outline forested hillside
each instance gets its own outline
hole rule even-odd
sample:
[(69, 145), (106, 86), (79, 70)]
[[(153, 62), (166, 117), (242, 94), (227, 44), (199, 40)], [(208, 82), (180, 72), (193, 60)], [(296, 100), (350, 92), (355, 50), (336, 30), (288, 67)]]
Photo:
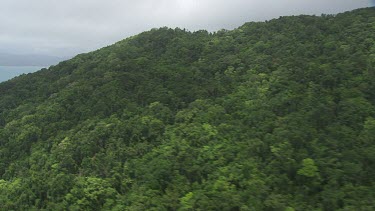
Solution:
[(32, 74), (24, 75), (0, 84), (0, 210), (245, 210), (375, 210), (375, 8), (367, 8), (335, 15), (281, 17), (267, 22), (252, 22), (230, 31), (223, 30), (213, 33), (202, 31), (191, 32), (180, 29), (159, 28), (148, 31), (93, 52), (79, 55), (70, 60)]

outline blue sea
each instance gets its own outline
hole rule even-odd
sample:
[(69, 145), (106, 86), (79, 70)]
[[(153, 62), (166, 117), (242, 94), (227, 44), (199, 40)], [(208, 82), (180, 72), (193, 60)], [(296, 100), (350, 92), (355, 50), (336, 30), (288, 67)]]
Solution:
[(39, 70), (45, 67), (35, 66), (0, 66), (0, 82), (6, 81), (12, 78), (22, 74), (31, 73)]

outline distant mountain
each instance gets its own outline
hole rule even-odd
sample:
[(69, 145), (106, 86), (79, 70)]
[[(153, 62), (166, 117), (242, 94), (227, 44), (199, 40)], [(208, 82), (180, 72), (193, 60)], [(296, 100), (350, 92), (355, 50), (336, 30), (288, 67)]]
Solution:
[(0, 66), (48, 66), (56, 64), (61, 61), (66, 59), (66, 58), (44, 55), (32, 54), (28, 54), (20, 55), (16, 54), (0, 53)]
[(223, 30), (213, 33), (205, 31), (190, 32), (179, 29), (160, 28), (145, 32), (94, 52), (83, 54), (45, 69), (0, 83), (0, 210), (180, 210), (282, 211), (317, 210), (325, 211), (342, 210), (375, 210), (375, 7), (335, 15), (282, 17), (264, 22), (250, 22), (232, 31)]

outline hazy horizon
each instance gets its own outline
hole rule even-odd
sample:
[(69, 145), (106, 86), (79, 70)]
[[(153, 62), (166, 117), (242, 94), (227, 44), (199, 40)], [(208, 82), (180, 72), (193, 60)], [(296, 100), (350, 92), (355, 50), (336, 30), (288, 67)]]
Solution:
[(0, 65), (0, 83), (8, 80), (20, 75), (34, 72), (43, 69), (41, 68), (45, 68), (48, 66), (6, 66)]

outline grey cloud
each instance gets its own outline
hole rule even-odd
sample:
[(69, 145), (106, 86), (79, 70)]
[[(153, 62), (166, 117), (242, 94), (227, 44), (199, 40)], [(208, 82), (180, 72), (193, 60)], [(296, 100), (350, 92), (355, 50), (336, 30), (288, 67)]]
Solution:
[(371, 1), (367, 0), (259, 0), (147, 0), (66, 0), (62, 1), (52, 0), (2, 0), (0, 4), (0, 52), (19, 53), (25, 53), (29, 54), (36, 53), (60, 56), (66, 56), (95, 49), (152, 28), (164, 26), (186, 28), (190, 30), (206, 29), (212, 31), (224, 28), (231, 29), (239, 26), (248, 21), (260, 21), (287, 15), (332, 13), (336, 13), (357, 8), (371, 6)]

